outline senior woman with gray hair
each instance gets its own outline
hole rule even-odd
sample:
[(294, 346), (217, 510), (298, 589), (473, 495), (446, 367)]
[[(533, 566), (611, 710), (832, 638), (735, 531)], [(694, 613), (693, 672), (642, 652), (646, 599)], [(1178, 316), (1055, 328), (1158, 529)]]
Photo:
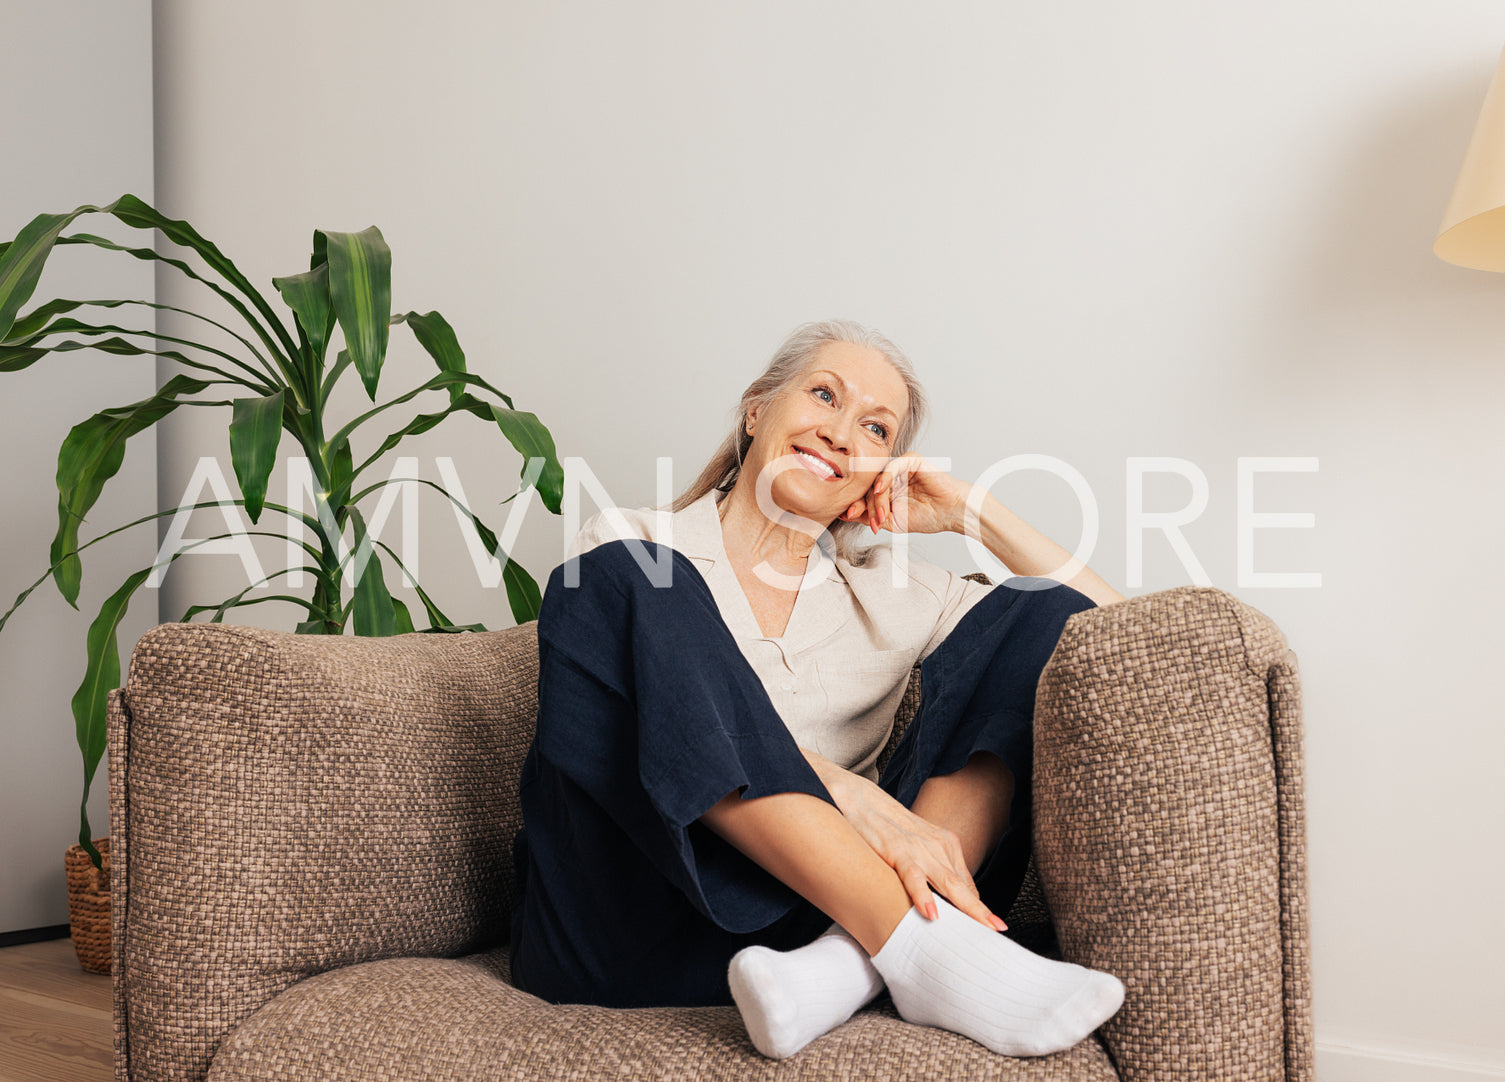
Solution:
[[(586, 522), (547, 584), (539, 621), (539, 721), (519, 782), (524, 824), (513, 849), (519, 884), (511, 934), (516, 985), (551, 1001), (623, 1006), (737, 1004), (753, 1044), (767, 1057), (785, 1058), (848, 1018), (887, 986), (901, 1018), (962, 1033), (1002, 1055), (1045, 1055), (1074, 1045), (1119, 1010), (1125, 989), (1116, 976), (1034, 954), (1000, 933), (1029, 856), (1033, 709), (1036, 682), (1070, 614), (1123, 597), (984, 491), (949, 476), (909, 449), (924, 419), (926, 399), (907, 359), (887, 338), (854, 323), (831, 321), (798, 327), (742, 396), (736, 427), (695, 482), (666, 509), (604, 510)], [(968, 532), (1020, 576), (989, 588), (881, 545), (858, 546), (861, 534)], [(881, 774), (876, 766), (915, 662), (922, 670), (920, 706)]]

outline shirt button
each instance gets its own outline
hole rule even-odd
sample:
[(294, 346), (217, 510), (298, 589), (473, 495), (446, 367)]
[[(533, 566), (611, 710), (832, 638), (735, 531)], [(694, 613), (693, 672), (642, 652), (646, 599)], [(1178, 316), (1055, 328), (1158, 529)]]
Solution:
[(792, 688), (791, 684), (787, 683), (781, 685), (782, 689), (789, 692)]

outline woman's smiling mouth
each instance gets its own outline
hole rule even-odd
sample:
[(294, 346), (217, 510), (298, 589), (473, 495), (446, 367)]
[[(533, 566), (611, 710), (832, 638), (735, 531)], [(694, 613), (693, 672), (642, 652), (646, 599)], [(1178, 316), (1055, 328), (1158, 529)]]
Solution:
[(818, 456), (795, 445), (791, 445), (791, 447), (802, 464), (811, 472), (827, 480), (838, 479), (843, 475), (833, 465)]

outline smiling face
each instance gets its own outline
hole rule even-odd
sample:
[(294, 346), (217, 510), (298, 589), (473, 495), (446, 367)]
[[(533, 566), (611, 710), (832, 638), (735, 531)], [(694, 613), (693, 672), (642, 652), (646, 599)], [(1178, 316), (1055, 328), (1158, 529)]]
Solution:
[(777, 507), (827, 525), (866, 493), (875, 477), (893, 455), (894, 442), (908, 409), (909, 396), (904, 380), (879, 350), (843, 342), (829, 342), (820, 347), (806, 370), (765, 409), (748, 411), (754, 439), (744, 459), (744, 472), (751, 481), (772, 465), (772, 498)]

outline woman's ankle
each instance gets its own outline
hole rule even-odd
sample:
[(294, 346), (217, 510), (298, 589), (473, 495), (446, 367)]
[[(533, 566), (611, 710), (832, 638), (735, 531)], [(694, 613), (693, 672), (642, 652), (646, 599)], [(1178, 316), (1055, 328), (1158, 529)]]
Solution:
[(895, 870), (873, 850), (835, 806), (815, 796), (799, 792), (782, 792), (744, 800), (735, 789), (700, 816), (708, 827), (849, 931), (869, 956), (879, 951), (912, 905), (908, 895)]
[(871, 957), (880, 951), (900, 922), (913, 905), (896, 876), (893, 883), (898, 887), (897, 892), (886, 890), (877, 893), (873, 904), (860, 913), (852, 914), (849, 923), (844, 921), (843, 926)]

